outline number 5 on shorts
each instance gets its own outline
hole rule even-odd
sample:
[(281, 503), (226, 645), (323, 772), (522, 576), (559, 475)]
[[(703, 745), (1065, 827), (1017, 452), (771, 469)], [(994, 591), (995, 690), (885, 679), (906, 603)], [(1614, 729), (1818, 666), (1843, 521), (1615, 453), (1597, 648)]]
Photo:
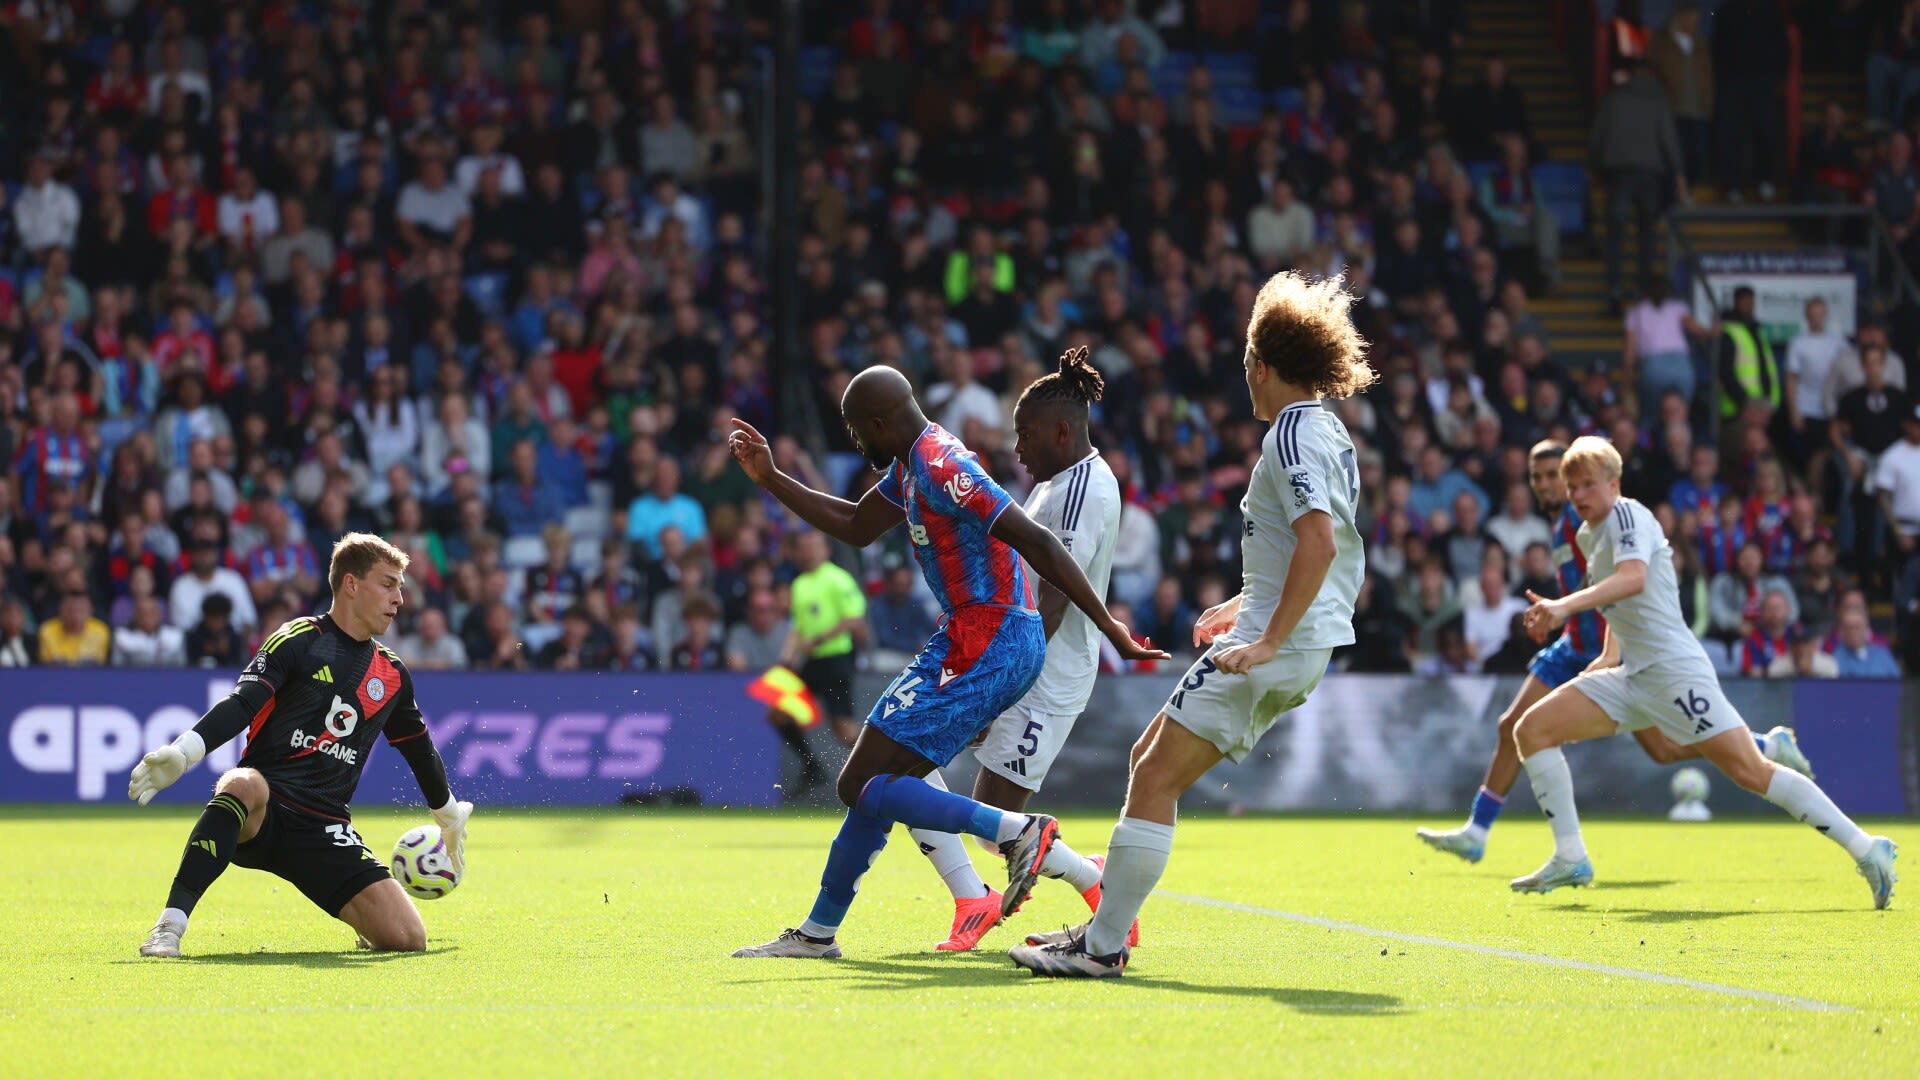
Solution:
[(1030, 720), (1026, 723), (1026, 728), (1017, 745), (1018, 752), (1024, 757), (1030, 757), (1037, 752), (1040, 732), (1044, 729), (1040, 721)]

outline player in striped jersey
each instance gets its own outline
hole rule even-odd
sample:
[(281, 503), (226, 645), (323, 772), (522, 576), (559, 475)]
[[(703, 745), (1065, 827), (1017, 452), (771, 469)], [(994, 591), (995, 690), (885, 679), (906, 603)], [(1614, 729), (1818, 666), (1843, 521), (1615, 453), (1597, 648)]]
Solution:
[[(1540, 651), (1529, 664), (1529, 675), (1499, 721), (1496, 749), (1464, 825), (1451, 830), (1419, 829), (1416, 836), (1431, 846), (1475, 864), (1483, 857), (1489, 832), (1498, 817), (1521, 769), (1513, 738), (1514, 728), (1529, 708), (1591, 665), (1600, 654), (1606, 625), (1597, 609), (1573, 614), (1559, 637)], [(1555, 440), (1543, 440), (1530, 449), (1529, 481), (1538, 502), (1553, 519), (1553, 553), (1560, 596), (1570, 595), (1587, 583), (1587, 561), (1576, 540), (1581, 521), (1568, 499), (1560, 465), (1567, 446)], [(1778, 726), (1766, 735), (1754, 735), (1755, 742), (1768, 759), (1810, 776), (1811, 767), (1799, 749), (1791, 729)], [(1651, 759), (1664, 764), (1701, 756), (1696, 748), (1678, 745), (1657, 729), (1647, 728), (1632, 733)], [(1546, 630), (1528, 628), (1535, 642), (1546, 640)]]
[[(1107, 594), (1121, 505), (1118, 481), (1091, 443), (1088, 430), (1089, 406), (1101, 398), (1104, 383), (1084, 347), (1062, 355), (1058, 370), (1035, 381), (1021, 395), (1013, 415), (1016, 457), (1037, 483), (1023, 507), (1030, 518), (1054, 533), (1083, 570), (1097, 595)], [(1037, 603), (1047, 640), (1044, 667), (1029, 693), (992, 722), (974, 753), (981, 767), (972, 794), (980, 803), (1010, 811), (1022, 811), (1041, 785), (1092, 692), (1098, 668), (1100, 636), (1093, 623), (1058, 590), (1043, 583)], [(937, 951), (966, 951), (1002, 920), (1002, 895), (984, 884), (958, 835), (915, 829), (911, 833), (953, 894), (956, 910), (949, 938), (936, 946)], [(1080, 856), (1063, 845), (1055, 845), (1038, 873), (1067, 881), (1095, 911), (1100, 903), (1101, 856)]]

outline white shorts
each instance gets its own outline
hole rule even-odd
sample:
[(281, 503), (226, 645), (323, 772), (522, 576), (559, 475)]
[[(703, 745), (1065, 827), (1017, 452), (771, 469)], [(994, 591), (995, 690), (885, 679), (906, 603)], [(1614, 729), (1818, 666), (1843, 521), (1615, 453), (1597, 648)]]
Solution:
[(1582, 673), (1566, 685), (1592, 700), (1622, 731), (1631, 732), (1656, 727), (1680, 746), (1693, 745), (1730, 730), (1743, 729), (1747, 725), (1724, 694), (1711, 667), (1650, 667), (1629, 674), (1623, 665)]
[(1239, 643), (1218, 640), (1189, 668), (1162, 710), (1183, 727), (1210, 742), (1235, 764), (1241, 762), (1280, 715), (1302, 704), (1328, 671), (1332, 649), (1283, 650), (1245, 676), (1219, 672), (1213, 659), (1216, 653)]
[(994, 720), (980, 745), (973, 750), (982, 767), (1029, 791), (1037, 792), (1067, 739), (1078, 716), (1045, 713), (1034, 709), (1023, 699)]

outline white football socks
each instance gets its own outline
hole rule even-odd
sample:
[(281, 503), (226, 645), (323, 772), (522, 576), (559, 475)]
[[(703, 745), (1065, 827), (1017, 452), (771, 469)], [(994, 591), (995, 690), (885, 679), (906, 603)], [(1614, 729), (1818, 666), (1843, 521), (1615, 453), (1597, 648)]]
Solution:
[(1044, 876), (1063, 880), (1078, 892), (1083, 893), (1100, 883), (1102, 876), (1101, 868), (1056, 839), (1040, 868), (1040, 873)]
[(1086, 931), (1086, 949), (1092, 955), (1105, 956), (1120, 952), (1141, 908), (1163, 874), (1172, 848), (1175, 827), (1124, 816), (1117, 824), (1111, 836), (1103, 882), (1103, 901)]
[(1569, 861), (1578, 861), (1587, 857), (1579, 826), (1570, 769), (1560, 748), (1554, 747), (1527, 756), (1523, 762), (1537, 801), (1549, 821), (1554, 837), (1557, 857)]
[[(957, 900), (985, 897), (989, 890), (973, 865), (961, 838), (954, 834), (912, 828), (909, 833)], [(943, 790), (948, 790), (939, 771), (935, 770), (923, 778), (928, 785)]]
[(1872, 838), (1845, 815), (1813, 781), (1784, 767), (1775, 767), (1764, 797), (1796, 818), (1843, 846), (1855, 860), (1862, 858), (1872, 846)]

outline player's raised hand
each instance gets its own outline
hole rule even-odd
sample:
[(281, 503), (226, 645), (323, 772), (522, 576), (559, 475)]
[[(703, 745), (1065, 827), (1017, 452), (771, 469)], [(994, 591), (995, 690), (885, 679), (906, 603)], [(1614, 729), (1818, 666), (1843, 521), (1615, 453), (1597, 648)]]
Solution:
[(1204, 647), (1211, 644), (1217, 637), (1231, 629), (1237, 620), (1238, 598), (1236, 597), (1209, 608), (1197, 619), (1193, 631), (1193, 644), (1197, 647)]
[(143, 806), (148, 804), (155, 794), (175, 783), (190, 765), (185, 754), (179, 747), (169, 744), (146, 754), (133, 770), (129, 782), (128, 797)]
[(1267, 643), (1263, 638), (1254, 642), (1238, 645), (1222, 650), (1214, 655), (1214, 661), (1218, 670), (1232, 674), (1246, 674), (1253, 668), (1270, 661), (1277, 654), (1277, 646)]
[(775, 471), (769, 441), (751, 425), (740, 418), (732, 418), (733, 429), (728, 436), (729, 451), (746, 473), (756, 484), (764, 486), (771, 481)]
[(1135, 640), (1126, 626), (1114, 619), (1104, 632), (1124, 660), (1166, 660), (1171, 658), (1169, 653), (1152, 647), (1151, 639)]
[(1565, 621), (1565, 615), (1560, 611), (1558, 603), (1541, 597), (1530, 588), (1525, 594), (1532, 605), (1522, 618), (1530, 632), (1550, 633), (1560, 627)]

